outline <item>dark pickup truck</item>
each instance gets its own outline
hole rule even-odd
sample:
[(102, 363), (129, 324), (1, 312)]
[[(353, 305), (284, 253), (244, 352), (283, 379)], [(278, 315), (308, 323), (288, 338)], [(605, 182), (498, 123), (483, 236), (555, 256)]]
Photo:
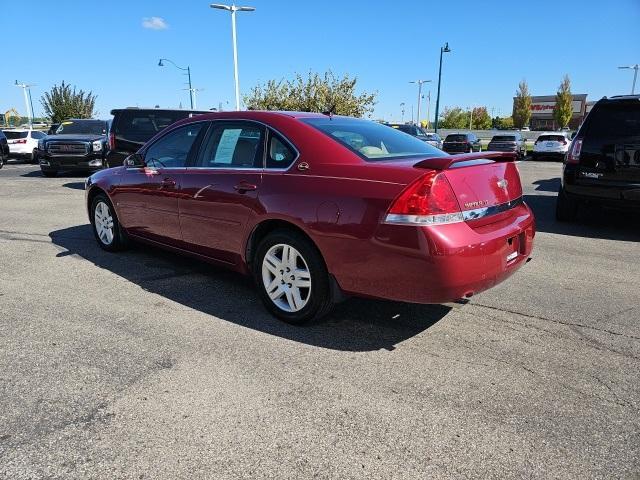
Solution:
[(92, 171), (104, 168), (108, 145), (107, 138), (109, 127), (109, 122), (104, 120), (84, 119), (70, 119), (62, 122), (56, 131), (56, 135), (49, 135), (39, 140), (37, 154), (40, 167), (43, 175), (47, 177), (54, 177), (59, 171), (68, 170), (75, 170)]

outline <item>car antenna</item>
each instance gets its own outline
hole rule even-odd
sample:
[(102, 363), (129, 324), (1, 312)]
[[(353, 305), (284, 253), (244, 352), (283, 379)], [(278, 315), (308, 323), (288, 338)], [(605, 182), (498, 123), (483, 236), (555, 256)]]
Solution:
[(328, 110), (321, 112), (325, 115), (329, 116), (330, 120), (332, 118), (335, 112), (336, 104), (335, 106), (335, 103), (331, 105)]

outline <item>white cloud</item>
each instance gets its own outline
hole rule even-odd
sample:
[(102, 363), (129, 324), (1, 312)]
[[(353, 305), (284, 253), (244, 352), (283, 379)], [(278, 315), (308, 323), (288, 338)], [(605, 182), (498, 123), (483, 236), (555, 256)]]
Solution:
[(147, 29), (158, 30), (163, 30), (169, 27), (164, 18), (152, 16), (154, 17), (144, 17), (142, 21), (142, 26)]

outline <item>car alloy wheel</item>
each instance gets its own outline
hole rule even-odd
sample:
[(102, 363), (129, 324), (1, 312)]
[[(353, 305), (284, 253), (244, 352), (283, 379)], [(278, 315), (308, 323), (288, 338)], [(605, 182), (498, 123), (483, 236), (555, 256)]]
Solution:
[(109, 246), (113, 243), (114, 237), (114, 220), (109, 206), (102, 200), (97, 202), (94, 211), (94, 228), (99, 239), (105, 246)]
[(306, 261), (300, 252), (290, 245), (279, 243), (271, 247), (263, 258), (262, 267), (262, 281), (267, 294), (271, 300), (279, 309), (289, 313), (298, 312), (307, 305), (311, 297), (311, 274)]

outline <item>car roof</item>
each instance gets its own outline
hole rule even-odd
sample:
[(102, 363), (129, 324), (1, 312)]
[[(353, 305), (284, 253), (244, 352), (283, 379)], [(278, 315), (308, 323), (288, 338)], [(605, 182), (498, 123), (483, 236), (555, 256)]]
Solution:
[(26, 132), (31, 131), (34, 129), (26, 128), (4, 128), (3, 131), (7, 132)]

